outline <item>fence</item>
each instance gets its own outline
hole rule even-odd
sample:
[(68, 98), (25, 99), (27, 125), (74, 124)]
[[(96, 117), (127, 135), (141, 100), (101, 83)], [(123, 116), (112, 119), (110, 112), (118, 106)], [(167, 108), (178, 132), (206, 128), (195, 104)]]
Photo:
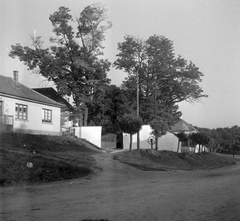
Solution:
[(62, 135), (65, 136), (75, 136), (75, 128), (71, 127), (67, 128), (62, 127)]
[(1, 126), (8, 125), (13, 125), (13, 115), (4, 115), (0, 117), (0, 124)]
[(115, 149), (116, 147), (117, 142), (117, 138), (116, 134), (114, 134), (110, 133), (110, 134), (103, 135), (101, 138), (101, 146), (103, 149), (112, 150), (110, 149)]
[(13, 130), (13, 123), (14, 125), (13, 116), (11, 115), (4, 115), (0, 117), (0, 132), (12, 132)]

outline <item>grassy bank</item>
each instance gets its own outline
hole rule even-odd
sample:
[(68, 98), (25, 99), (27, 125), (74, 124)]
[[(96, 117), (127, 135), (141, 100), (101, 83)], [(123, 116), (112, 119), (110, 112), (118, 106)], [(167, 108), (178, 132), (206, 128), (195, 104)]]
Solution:
[(58, 181), (82, 177), (88, 175), (93, 172), (93, 168), (96, 166), (93, 158), (91, 155), (96, 152), (84, 146), (84, 145), (79, 139), (70, 137), (50, 136), (15, 134), (0, 134), (0, 186), (24, 185), (42, 183)]
[(198, 154), (190, 153), (178, 153), (170, 151), (143, 150), (139, 151), (135, 150), (131, 152), (125, 152), (114, 156), (114, 159), (126, 164), (136, 167), (142, 170), (186, 170), (203, 169), (214, 168), (232, 165), (236, 163), (235, 159), (224, 156), (217, 155), (213, 153), (202, 153)]

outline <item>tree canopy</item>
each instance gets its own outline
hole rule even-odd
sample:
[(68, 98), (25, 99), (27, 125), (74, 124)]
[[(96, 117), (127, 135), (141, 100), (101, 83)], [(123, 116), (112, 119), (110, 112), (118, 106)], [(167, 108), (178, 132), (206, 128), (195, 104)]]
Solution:
[(13, 58), (18, 57), (26, 66), (27, 64), (29, 70), (37, 70), (39, 74), (54, 82), (59, 92), (63, 95), (72, 95), (77, 108), (83, 103), (89, 103), (93, 94), (103, 85), (109, 83), (110, 81), (107, 77), (107, 72), (109, 71), (110, 63), (108, 60), (98, 57), (103, 54), (102, 51), (103, 48), (102, 43), (104, 39), (104, 34), (107, 29), (111, 28), (111, 22), (107, 20), (106, 9), (100, 4), (95, 4), (85, 7), (77, 19), (73, 19), (69, 9), (65, 7), (60, 7), (59, 10), (51, 14), (49, 18), (52, 24), (54, 36), (50, 38), (51, 48), (44, 48), (43, 42), (40, 37), (32, 36), (32, 47), (24, 46), (17, 44), (12, 46), (12, 49), (9, 54)]
[(144, 124), (146, 124), (159, 117), (164, 120), (164, 124), (169, 125), (173, 124), (182, 115), (178, 108), (178, 103), (184, 101), (194, 102), (203, 97), (208, 97), (203, 92), (199, 84), (203, 75), (199, 70), (192, 62), (188, 62), (180, 56), (176, 56), (173, 47), (173, 42), (163, 36), (158, 35), (154, 35), (145, 40), (136, 38), (128, 35), (124, 37), (124, 41), (118, 44), (118, 51), (117, 58), (113, 66), (128, 73), (128, 77), (123, 82), (120, 88), (110, 85), (110, 80), (107, 76), (107, 73), (110, 69), (111, 64), (107, 59), (103, 59), (103, 42), (105, 39), (105, 32), (113, 25), (107, 18), (106, 9), (100, 4), (93, 4), (84, 8), (76, 19), (71, 15), (70, 10), (66, 7), (61, 7), (49, 17), (52, 27), (53, 36), (50, 39), (50, 47), (46, 48), (40, 36), (32, 36), (32, 46), (12, 45), (12, 49), (8, 55), (14, 58), (18, 58), (31, 70), (37, 71), (41, 75), (54, 82), (58, 91), (62, 95), (72, 96), (76, 107), (72, 116), (79, 115), (83, 109), (89, 109), (89, 121), (96, 125), (100, 125), (110, 132), (118, 131), (117, 117), (125, 114), (134, 113), (137, 105), (136, 98), (136, 91), (138, 86), (140, 105), (140, 116)]
[(170, 128), (170, 126), (168, 122), (166, 121), (169, 120), (165, 117), (158, 117), (160, 116), (157, 117), (150, 121), (150, 126), (152, 129), (153, 130), (152, 133), (155, 137), (155, 147), (157, 151), (158, 149), (158, 138), (161, 137), (161, 136), (166, 134), (167, 130), (171, 129)]
[[(137, 80), (139, 83), (140, 111), (140, 116), (143, 120), (145, 124), (154, 118), (154, 115), (161, 115), (163, 112), (178, 118), (182, 115), (178, 110), (178, 103), (184, 101), (194, 102), (203, 97), (207, 97), (203, 92), (199, 84), (203, 75), (199, 70), (192, 62), (188, 62), (180, 56), (177, 57), (174, 52), (173, 42), (163, 36), (153, 35), (146, 40), (142, 40), (131, 36), (125, 36), (124, 41), (118, 44), (118, 48), (119, 52), (116, 57), (118, 57), (114, 63), (115, 67), (128, 73), (128, 76), (122, 84), (122, 88), (128, 91), (128, 99), (131, 100), (132, 108), (136, 110), (136, 100)], [(155, 109), (157, 113), (154, 113)]]
[(92, 98), (92, 101), (89, 105), (89, 117), (91, 120), (90, 124), (101, 126), (103, 127), (103, 134), (108, 133), (116, 133), (120, 131), (117, 121), (118, 118), (123, 116), (124, 114), (132, 112), (129, 110), (127, 104), (126, 106), (127, 100), (124, 91), (118, 87), (114, 85), (106, 85), (105, 87), (98, 91), (98, 93), (94, 94)]
[(194, 143), (199, 145), (199, 154), (200, 152), (200, 146), (207, 146), (210, 141), (210, 137), (205, 133), (201, 132), (199, 133), (195, 133), (191, 134), (190, 138), (193, 142)]
[(220, 148), (224, 148), (229, 150), (229, 152), (232, 148), (232, 144), (234, 148), (234, 149), (239, 151), (240, 149), (240, 127), (236, 125), (232, 127), (216, 128), (212, 129), (196, 127), (198, 131), (199, 131), (208, 135), (210, 138), (211, 143), (209, 143), (209, 146), (213, 149)]
[(185, 131), (182, 131), (182, 132), (174, 134), (176, 137), (177, 135), (178, 140), (177, 153), (179, 152), (179, 148), (180, 142), (184, 142), (188, 141), (188, 137), (190, 136), (183, 132)]

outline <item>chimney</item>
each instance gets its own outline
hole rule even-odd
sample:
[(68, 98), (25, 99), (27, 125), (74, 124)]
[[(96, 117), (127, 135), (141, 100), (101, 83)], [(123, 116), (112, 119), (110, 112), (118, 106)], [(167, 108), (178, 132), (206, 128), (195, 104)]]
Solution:
[(14, 70), (16, 71), (13, 71), (13, 77), (16, 82), (18, 82), (18, 71)]

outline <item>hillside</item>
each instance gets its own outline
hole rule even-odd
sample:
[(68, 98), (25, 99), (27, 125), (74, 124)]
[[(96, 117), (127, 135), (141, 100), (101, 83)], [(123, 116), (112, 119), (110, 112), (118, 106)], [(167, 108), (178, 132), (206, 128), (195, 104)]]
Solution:
[(50, 136), (6, 133), (4, 134), (0, 134), (0, 186), (22, 185), (57, 181), (82, 177), (91, 174), (96, 167), (94, 159), (91, 155), (97, 152), (99, 150), (92, 148), (93, 149), (87, 148), (84, 144), (84, 142), (76, 138), (70, 137)]
[(236, 159), (219, 154), (209, 153), (202, 153), (198, 154), (190, 153), (178, 153), (170, 151), (143, 150), (138, 151), (134, 150), (135, 151), (121, 153), (114, 156), (114, 159), (126, 164), (133, 166), (145, 171), (150, 170), (166, 171), (169, 170), (185, 170), (204, 169), (208, 169), (226, 166), (232, 165), (236, 163)]
[[(58, 181), (78, 178), (91, 175), (96, 171), (98, 171), (100, 163), (97, 164), (92, 154), (103, 152), (88, 143), (75, 137), (51, 136), (6, 133), (0, 135), (0, 186), (27, 185)], [(185, 170), (206, 169), (226, 166), (235, 164), (237, 160), (230, 157), (226, 157), (220, 154), (204, 153), (199, 154), (187, 153), (177, 153), (169, 151), (142, 150), (138, 151), (115, 153), (114, 159), (142, 170), (148, 171), (153, 170), (163, 171), (172, 170)]]

